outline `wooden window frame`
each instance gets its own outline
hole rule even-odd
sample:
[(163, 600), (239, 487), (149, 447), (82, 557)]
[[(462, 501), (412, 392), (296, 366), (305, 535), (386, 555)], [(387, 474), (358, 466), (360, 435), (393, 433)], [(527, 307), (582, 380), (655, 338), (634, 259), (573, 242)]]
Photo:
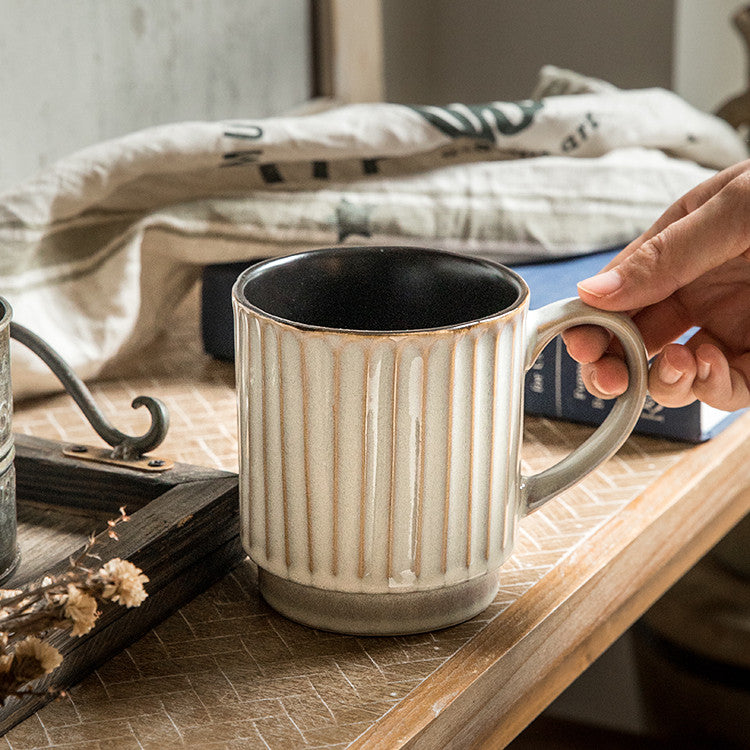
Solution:
[(314, 72), (313, 93), (315, 98), (344, 104), (349, 103), (382, 101), (384, 97), (382, 9), (381, 0), (312, 0), (312, 13)]

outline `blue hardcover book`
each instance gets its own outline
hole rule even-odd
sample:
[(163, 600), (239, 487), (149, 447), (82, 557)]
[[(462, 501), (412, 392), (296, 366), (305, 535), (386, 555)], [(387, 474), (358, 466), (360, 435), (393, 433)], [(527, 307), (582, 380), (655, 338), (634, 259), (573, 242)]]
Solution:
[[(594, 398), (583, 386), (579, 366), (568, 354), (559, 336), (546, 347), (527, 375), (525, 391), (525, 410), (530, 414), (596, 425), (602, 422), (614, 402)], [(233, 325), (231, 303), (231, 289), (236, 278), (252, 261), (206, 266), (203, 276), (202, 305), (202, 332), (205, 351), (215, 357), (229, 360), (233, 359)], [(707, 440), (729, 424), (740, 412), (721, 411), (697, 402), (681, 408), (665, 408), (648, 397), (635, 432), (694, 442)], [(537, 308), (554, 301), (577, 295), (576, 286), (578, 281), (595, 274), (618, 252), (620, 248), (563, 260), (512, 266), (529, 284), (531, 295), (531, 308)]]
[[(525, 408), (528, 413), (596, 425), (601, 423), (612, 407), (613, 401), (596, 398), (585, 389), (580, 373), (580, 367), (568, 354), (559, 336), (548, 345), (527, 375), (525, 394)], [(642, 414), (635, 428), (636, 432), (693, 442), (702, 442), (715, 435), (741, 413), (722, 411), (698, 402), (679, 408), (664, 408), (648, 396)], [(537, 308), (560, 299), (577, 296), (576, 283), (595, 274), (622, 248), (617, 248), (594, 254), (556, 261), (512, 266), (529, 284), (531, 308)], [(689, 338), (689, 332), (681, 341)]]

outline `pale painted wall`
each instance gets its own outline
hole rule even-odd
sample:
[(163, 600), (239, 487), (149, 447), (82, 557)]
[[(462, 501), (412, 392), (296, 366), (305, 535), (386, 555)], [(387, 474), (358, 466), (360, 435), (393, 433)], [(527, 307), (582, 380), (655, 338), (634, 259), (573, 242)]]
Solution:
[(675, 0), (675, 15), (673, 81), (674, 90), (697, 107), (706, 111), (714, 111), (727, 99), (745, 90), (747, 83), (747, 53), (739, 35), (732, 25), (731, 18), (736, 9), (746, 4), (735, 0)]
[(440, 103), (524, 98), (532, 89), (540, 66), (549, 63), (599, 77), (625, 88), (656, 86), (671, 88), (703, 111), (714, 111), (724, 100), (745, 89), (747, 82), (746, 51), (730, 19), (735, 10), (745, 4), (737, 0), (523, 0), (383, 0), (386, 97), (392, 101)]
[(310, 98), (312, 83), (309, 5), (301, 0), (41, 0), (0, 0), (0, 188), (13, 184), (60, 157), (82, 147), (154, 124), (188, 120), (258, 117), (281, 112)]
[(672, 73), (673, 0), (476, 0), (383, 0), (386, 97), (393, 101), (435, 103), (525, 98), (532, 91), (539, 68), (548, 63), (607, 79), (622, 87), (671, 86)]

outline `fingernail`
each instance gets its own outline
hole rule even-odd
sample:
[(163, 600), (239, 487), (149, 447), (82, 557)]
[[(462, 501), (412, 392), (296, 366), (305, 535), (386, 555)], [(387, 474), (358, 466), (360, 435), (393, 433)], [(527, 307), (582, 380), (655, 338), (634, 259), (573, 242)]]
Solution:
[(592, 374), (592, 382), (596, 389), (605, 396), (612, 396), (617, 395), (612, 391), (605, 388), (599, 383), (598, 379), (595, 374)]
[(605, 296), (618, 290), (623, 285), (623, 277), (617, 269), (612, 269), (584, 280), (578, 283), (578, 287), (591, 294), (598, 297)]
[(696, 356), (697, 370), (697, 378), (700, 380), (707, 380), (710, 375), (711, 371), (711, 367), (710, 363)]
[(666, 359), (663, 359), (659, 367), (658, 372), (659, 379), (664, 383), (668, 385), (673, 385), (681, 378), (684, 373), (670, 364)]

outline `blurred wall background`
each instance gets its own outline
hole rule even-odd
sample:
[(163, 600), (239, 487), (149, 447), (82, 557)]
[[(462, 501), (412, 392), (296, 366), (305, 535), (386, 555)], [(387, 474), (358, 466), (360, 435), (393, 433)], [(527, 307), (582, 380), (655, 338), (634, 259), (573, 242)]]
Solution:
[(310, 98), (313, 84), (311, 62), (312, 35), (308, 0), (86, 0), (0, 0), (0, 189), (20, 181), (59, 158), (80, 148), (149, 126), (177, 121), (269, 116), (293, 107)]
[(386, 97), (392, 101), (443, 104), (454, 101), (475, 102), (525, 98), (532, 90), (541, 65), (551, 64), (605, 79), (623, 88), (660, 86), (674, 90), (696, 106), (709, 111), (746, 86), (744, 47), (731, 24), (732, 13), (743, 4), (734, 0), (528, 0), (407, 0), (383, 0)]
[[(157, 123), (266, 116), (292, 110), (315, 94), (311, 5), (332, 0), (71, 0), (0, 0), (0, 190), (25, 178), (59, 158), (85, 146)], [(532, 91), (540, 66), (549, 63), (604, 78), (621, 87), (664, 86), (675, 90), (697, 106), (709, 111), (745, 86), (745, 52), (730, 20), (738, 0), (398, 0), (382, 0), (385, 99), (414, 103), (476, 102), (524, 98)], [(359, 24), (354, 33), (375, 34)], [(345, 6), (362, 0), (334, 0)]]
[(734, 12), (748, 3), (735, 0), (675, 0), (672, 88), (693, 105), (705, 111), (715, 111), (722, 102), (743, 90), (748, 84), (747, 53), (739, 35), (729, 22)]
[(396, 101), (422, 101), (439, 104), (460, 101), (512, 100), (527, 97), (533, 88), (539, 68), (546, 62), (606, 79), (622, 87), (671, 86), (674, 9), (672, 0), (556, 0), (550, 3), (543, 0), (470, 0), (458, 3), (451, 0), (384, 0), (385, 81), (387, 97)]

